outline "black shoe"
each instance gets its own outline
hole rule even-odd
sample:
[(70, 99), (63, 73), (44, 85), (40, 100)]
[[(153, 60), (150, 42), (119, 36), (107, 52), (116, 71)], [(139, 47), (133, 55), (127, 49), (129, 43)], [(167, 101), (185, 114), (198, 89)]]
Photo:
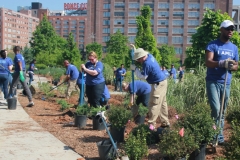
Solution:
[(35, 103), (31, 102), (25, 107), (33, 107), (35, 105), (33, 104)]

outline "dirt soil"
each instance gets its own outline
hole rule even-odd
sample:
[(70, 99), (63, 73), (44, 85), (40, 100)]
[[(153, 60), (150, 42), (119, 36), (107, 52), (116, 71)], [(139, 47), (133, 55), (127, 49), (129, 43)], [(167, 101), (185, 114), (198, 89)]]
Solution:
[[(92, 129), (92, 120), (90, 119), (87, 120), (87, 126), (83, 129), (79, 129), (76, 127), (74, 127), (74, 120), (73, 113), (75, 109), (74, 106), (77, 105), (78, 95), (73, 95), (67, 102), (71, 104), (71, 108), (68, 110), (62, 112), (60, 109), (60, 105), (57, 104), (57, 99), (61, 99), (58, 95), (45, 101), (42, 100), (43, 95), (39, 92), (33, 96), (35, 105), (31, 108), (25, 107), (28, 103), (27, 97), (20, 94), (18, 95), (18, 99), (20, 103), (28, 114), (38, 123), (46, 130), (53, 134), (57, 138), (70, 147), (76, 152), (88, 160), (98, 160), (99, 158), (98, 151), (96, 143), (109, 138), (105, 130), (103, 131), (97, 131)], [(161, 155), (157, 149), (157, 145), (149, 145), (149, 156), (144, 159), (147, 160), (157, 160), (161, 159)], [(208, 146), (206, 159), (210, 160), (223, 155), (221, 152), (224, 150), (220, 147), (217, 148), (217, 153), (215, 154), (211, 153), (211, 148)], [(115, 105), (122, 104), (123, 100), (123, 95), (114, 95), (109, 102), (111, 105)], [(169, 117), (171, 125), (176, 120), (175, 116), (176, 112), (175, 108), (169, 107)], [(136, 125), (133, 121), (127, 124), (125, 136), (126, 138), (130, 132)], [(231, 130), (230, 125), (226, 124), (224, 133), (226, 138), (229, 136), (229, 131)], [(161, 125), (159, 119), (157, 122), (157, 126)], [(147, 121), (146, 117), (145, 124)]]

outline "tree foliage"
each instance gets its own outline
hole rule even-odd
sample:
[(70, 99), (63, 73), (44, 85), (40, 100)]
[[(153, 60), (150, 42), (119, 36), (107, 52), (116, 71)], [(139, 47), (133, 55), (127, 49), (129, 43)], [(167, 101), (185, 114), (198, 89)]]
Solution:
[(148, 6), (143, 6), (141, 9), (141, 15), (136, 17), (137, 25), (137, 29), (138, 29), (136, 38), (135, 39), (135, 44), (136, 48), (143, 48), (143, 49), (148, 51), (153, 54), (157, 61), (160, 62), (161, 60), (161, 56), (158, 49), (157, 48), (157, 43), (155, 38), (152, 33), (151, 26), (151, 21), (150, 23), (152, 13), (151, 8), (147, 5)]
[(30, 48), (26, 46), (25, 46), (21, 52), (23, 54), (24, 58), (26, 64), (30, 64), (30, 62), (36, 57), (33, 57), (33, 53), (32, 48)]
[(94, 51), (98, 56), (99, 61), (102, 57), (102, 51), (103, 53), (101, 44), (96, 43), (98, 42), (94, 42), (92, 43), (91, 43), (87, 45), (86, 46), (86, 50), (87, 54), (92, 51)]
[[(202, 65), (204, 64), (205, 54), (205, 48), (209, 42), (219, 38), (220, 34), (220, 29), (219, 27), (221, 23), (225, 20), (232, 20), (232, 19), (227, 13), (221, 14), (220, 10), (216, 11), (208, 10), (207, 11), (204, 15), (201, 25), (197, 28), (197, 32), (196, 33), (192, 35), (192, 46), (193, 47), (187, 48), (186, 52), (187, 58), (186, 58), (184, 63), (186, 67), (191, 68), (197, 67), (199, 64)], [(240, 48), (240, 39), (238, 34), (235, 30), (234, 32), (231, 41)]]

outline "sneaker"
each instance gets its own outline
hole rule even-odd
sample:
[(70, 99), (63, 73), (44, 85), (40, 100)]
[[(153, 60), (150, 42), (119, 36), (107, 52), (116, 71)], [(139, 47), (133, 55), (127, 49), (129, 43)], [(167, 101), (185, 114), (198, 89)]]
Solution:
[(34, 106), (34, 102), (29, 102), (29, 104), (25, 107), (30, 107)]

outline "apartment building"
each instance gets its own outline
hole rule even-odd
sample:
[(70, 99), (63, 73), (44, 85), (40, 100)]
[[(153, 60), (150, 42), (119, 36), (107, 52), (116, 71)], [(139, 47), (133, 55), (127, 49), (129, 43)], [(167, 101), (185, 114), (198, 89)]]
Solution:
[(233, 19), (236, 31), (240, 34), (240, 5), (234, 5), (232, 11), (233, 9), (233, 15), (234, 13), (233, 18)]
[(140, 8), (144, 5), (149, 5), (152, 10), (152, 16), (151, 20), (153, 33), (157, 41), (158, 45), (166, 44), (174, 46), (178, 57), (183, 61), (186, 57), (185, 53), (186, 47), (191, 46), (191, 35), (196, 33), (196, 29), (201, 23), (202, 18), (206, 8), (214, 10), (220, 10), (223, 12), (227, 12), (230, 16), (232, 13), (232, 0), (88, 0), (88, 10), (87, 8), (88, 17), (87, 15), (88, 22), (86, 30), (88, 39), (86, 37), (87, 44), (91, 43), (92, 39), (97, 42), (105, 46), (105, 42), (109, 40), (111, 34), (115, 33), (119, 29), (124, 35), (128, 36), (129, 41), (133, 43), (136, 36), (137, 31), (136, 20), (136, 16), (140, 15)]
[(39, 19), (35, 17), (32, 17), (31, 12), (31, 10), (23, 10), (19, 12), (16, 12), (8, 9), (2, 8), (0, 8), (0, 49), (11, 49), (16, 45), (23, 47), (30, 44), (29, 43), (29, 42), (32, 36), (32, 32), (36, 29), (36, 27), (39, 23)]

